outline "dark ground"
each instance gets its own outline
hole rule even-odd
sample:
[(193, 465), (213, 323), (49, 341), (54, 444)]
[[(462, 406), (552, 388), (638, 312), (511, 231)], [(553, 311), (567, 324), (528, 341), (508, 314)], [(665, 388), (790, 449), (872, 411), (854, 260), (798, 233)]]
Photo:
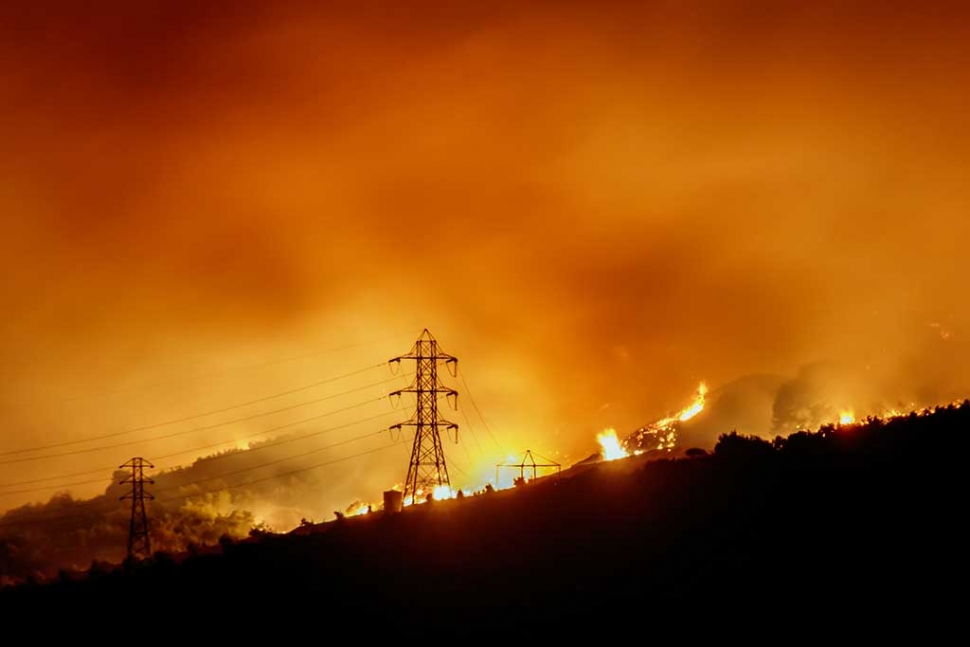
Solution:
[(525, 636), (592, 637), (636, 632), (644, 640), (658, 631), (683, 637), (728, 627), (718, 617), (752, 629), (777, 623), (798, 635), (810, 632), (846, 638), (845, 631), (894, 634), (923, 627), (923, 639), (952, 625), (965, 614), (966, 536), (966, 464), (970, 403), (921, 416), (792, 436), (775, 443), (733, 435), (723, 436), (712, 454), (676, 460), (607, 462), (558, 483), (547, 480), (508, 491), (415, 507), (397, 515), (374, 514), (321, 525), (311, 534), (269, 535), (253, 541), (225, 544), (220, 551), (177, 561), (162, 555), (127, 572), (94, 573), (81, 580), (13, 588), (0, 592), (0, 616), (22, 608), (51, 612), (95, 603), (104, 609), (143, 608), (170, 619), (169, 629), (205, 622), (295, 624), (325, 635), (470, 637), (499, 644)]

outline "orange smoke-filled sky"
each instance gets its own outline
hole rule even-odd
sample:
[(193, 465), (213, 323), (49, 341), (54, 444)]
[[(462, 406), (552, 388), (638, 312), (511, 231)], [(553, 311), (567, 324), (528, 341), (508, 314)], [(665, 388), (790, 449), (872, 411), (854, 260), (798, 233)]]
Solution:
[[(457, 357), (503, 452), (536, 451), (579, 459), (595, 450), (594, 434), (606, 426), (629, 430), (686, 403), (699, 379), (716, 386), (751, 373), (795, 374), (806, 363), (839, 360), (870, 371), (886, 387), (929, 396), (968, 386), (970, 311), (966, 289), (970, 194), (970, 11), (960, 2), (756, 1), (409, 3), (349, 2), (12, 2), (0, 6), (0, 303), (0, 452), (70, 441), (221, 408), (375, 364), (406, 350), (425, 326)], [(164, 442), (47, 460), (0, 464), (0, 483), (19, 482), (188, 448), (260, 429), (252, 423), (179, 436)], [(402, 481), (407, 450), (384, 452), (365, 467), (374, 488)], [(478, 420), (479, 449), (455, 459), (491, 467), (495, 447)], [(0, 498), (0, 509), (50, 492)], [(348, 412), (347, 422), (380, 411)], [(368, 384), (390, 374), (377, 372), (356, 384)]]

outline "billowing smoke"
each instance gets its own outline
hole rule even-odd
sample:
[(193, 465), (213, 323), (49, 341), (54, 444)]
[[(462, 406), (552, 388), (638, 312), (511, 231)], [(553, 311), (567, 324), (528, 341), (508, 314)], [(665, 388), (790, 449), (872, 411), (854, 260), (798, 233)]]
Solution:
[[(117, 565), (124, 559), (129, 532), (130, 504), (118, 500), (126, 488), (112, 484), (103, 496), (80, 500), (65, 494), (54, 495), (47, 503), (25, 506), (8, 511), (0, 520), (0, 583), (15, 583), (31, 579), (42, 581), (51, 578), (60, 570), (85, 571), (98, 561)], [(197, 547), (215, 545), (223, 537), (238, 539), (245, 537), (256, 524), (252, 513), (236, 506), (226, 493), (218, 493), (172, 502), (149, 502), (152, 548), (156, 552), (180, 553)], [(125, 477), (120, 471), (116, 476)]]
[[(197, 460), (189, 466), (159, 473), (145, 490), (156, 497), (148, 503), (153, 551), (179, 553), (199, 547), (216, 545), (224, 537), (239, 539), (247, 536), (253, 528), (287, 532), (305, 521), (323, 521), (347, 512), (349, 507), (366, 509), (367, 504), (354, 500), (369, 481), (346, 472), (336, 474), (312, 469), (295, 468), (286, 441), (290, 437), (284, 436), (253, 444), (251, 450), (231, 450)], [(124, 558), (129, 529), (130, 501), (120, 499), (131, 487), (120, 483), (128, 474), (119, 470), (104, 494), (88, 499), (77, 499), (68, 494), (57, 494), (45, 503), (24, 506), (10, 510), (0, 518), (0, 572), (12, 581), (28, 578), (49, 578), (59, 569), (85, 570), (95, 561), (118, 563)], [(258, 449), (271, 444), (266, 452)], [(336, 481), (338, 488), (326, 485)]]
[(798, 430), (815, 430), (824, 425), (836, 423), (846, 413), (857, 419), (918, 411), (963, 400), (970, 391), (967, 375), (959, 370), (951, 370), (944, 377), (929, 371), (927, 367), (946, 365), (937, 354), (963, 352), (962, 344), (939, 343), (937, 348), (923, 346), (921, 355), (894, 367), (852, 364), (845, 362), (821, 362), (801, 367), (794, 376), (766, 375), (751, 375), (730, 382), (711, 391), (703, 414), (681, 425), (679, 443), (682, 450), (691, 447), (712, 448), (721, 434), (731, 431), (770, 439), (776, 436), (786, 436)]
[[(9, 0), (0, 5), (0, 303), (0, 454), (89, 438), (257, 399), (404, 354), (425, 326), (460, 360), (461, 445), (451, 448), (469, 481), (480, 483), (500, 460), (529, 448), (565, 463), (595, 452), (594, 435), (605, 427), (632, 430), (676, 407), (705, 379), (729, 415), (697, 417), (698, 445), (735, 426), (768, 436), (828, 414), (817, 407), (935, 403), (970, 388), (970, 304), (966, 298), (970, 140), (970, 25), (966, 3), (762, 0), (453, 3), (245, 2), (86, 3)], [(407, 448), (235, 488), (209, 502), (215, 520), (248, 509), (254, 521), (284, 527), (308, 515), (323, 519), (402, 480)], [(0, 456), (0, 486), (119, 464), (131, 456), (186, 455), (159, 464), (168, 469), (212, 452), (195, 447), (242, 439), (262, 428), (249, 422), (103, 452), (31, 462)], [(207, 477), (284, 456), (268, 449), (196, 468)], [(350, 447), (254, 471), (252, 480), (359, 452)], [(0, 510), (48, 499), (49, 491), (0, 496)], [(122, 515), (91, 521), (83, 532), (116, 537)], [(52, 561), (81, 564), (101, 542), (84, 535), (88, 553)], [(99, 484), (69, 488), (75, 498), (99, 495)], [(474, 416), (470, 395), (491, 425)], [(18, 542), (3, 553), (26, 554)]]

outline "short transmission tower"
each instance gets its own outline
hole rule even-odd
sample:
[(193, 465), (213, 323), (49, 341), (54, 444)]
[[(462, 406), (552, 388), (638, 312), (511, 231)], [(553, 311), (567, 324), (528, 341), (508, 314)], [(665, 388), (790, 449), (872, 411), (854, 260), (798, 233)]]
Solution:
[(440, 396), (453, 397), (456, 409), (458, 392), (445, 386), (438, 380), (438, 364), (443, 363), (450, 368), (453, 376), (457, 375), (457, 358), (441, 352), (434, 338), (426, 328), (408, 354), (391, 359), (389, 363), (398, 365), (403, 360), (414, 360), (416, 364), (415, 378), (410, 387), (390, 393), (391, 398), (404, 393), (414, 393), (416, 398), (416, 411), (409, 421), (390, 427), (399, 430), (404, 426), (415, 426), (415, 432), (410, 461), (404, 488), (403, 497), (405, 501), (417, 502), (420, 495), (433, 496), (435, 488), (445, 486), (450, 493), (450, 482), (439, 429), (454, 430), (456, 443), (458, 426), (440, 417), (438, 401)]
[(120, 482), (120, 484), (131, 484), (132, 488), (129, 493), (121, 497), (121, 501), (130, 498), (132, 502), (127, 553), (128, 562), (138, 558), (147, 558), (151, 556), (150, 526), (145, 506), (145, 499), (154, 500), (154, 496), (145, 492), (144, 483), (154, 484), (154, 480), (144, 477), (144, 467), (155, 468), (152, 464), (140, 457), (134, 457), (119, 468), (128, 468), (132, 471), (129, 476)]
[[(533, 453), (531, 450), (526, 450), (520, 463), (507, 462), (496, 464), (496, 472), (495, 483), (497, 487), (499, 483), (499, 472), (500, 468), (517, 468), (520, 472), (519, 478), (514, 481), (516, 483), (527, 484), (526, 478), (527, 470), (531, 469), (532, 473), (532, 481), (537, 481), (540, 468), (555, 468), (557, 483), (561, 475), (561, 464)], [(537, 456), (546, 463), (538, 463), (535, 458)]]

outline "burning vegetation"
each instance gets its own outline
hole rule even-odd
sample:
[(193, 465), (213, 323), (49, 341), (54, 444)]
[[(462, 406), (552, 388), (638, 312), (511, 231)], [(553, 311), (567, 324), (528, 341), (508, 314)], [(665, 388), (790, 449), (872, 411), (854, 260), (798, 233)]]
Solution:
[[(967, 449), (970, 402), (884, 421), (873, 419), (770, 440), (736, 433), (722, 434), (712, 451), (689, 458), (657, 461), (628, 470), (585, 468), (555, 487), (530, 487), (522, 496), (484, 497), (434, 513), (435, 506), (419, 506), (393, 519), (333, 524), (319, 532), (259, 536), (247, 542), (224, 541), (210, 554), (197, 553), (175, 561), (160, 556), (135, 566), (133, 575), (91, 567), (85, 577), (67, 574), (42, 587), (19, 587), (0, 593), (5, 610), (19, 602), (49, 608), (121, 593), (150, 604), (174, 599), (194, 607), (212, 601), (255, 603), (313, 599), (319, 601), (322, 619), (337, 621), (361, 610), (392, 603), (397, 612), (375, 619), (373, 630), (415, 628), (414, 618), (427, 611), (427, 600), (453, 600), (432, 628), (468, 629), (483, 609), (501, 609), (504, 627), (525, 631), (539, 623), (574, 631), (584, 613), (599, 616), (605, 609), (626, 617), (673, 602), (736, 605), (741, 614), (757, 603), (785, 605), (799, 615), (821, 598), (838, 608), (855, 609), (861, 602), (931, 617), (949, 601), (961, 550), (962, 465)], [(846, 625), (842, 614), (821, 614), (838, 631)], [(622, 558), (603, 562), (604, 553)], [(539, 523), (523, 533), (523, 523)]]
[[(605, 461), (610, 461), (651, 452), (671, 453), (675, 451), (681, 452), (689, 448), (681, 442), (680, 432), (709, 408), (707, 383), (701, 382), (691, 403), (683, 409), (638, 429), (622, 440), (617, 435), (615, 429), (609, 428), (597, 435), (596, 439), (600, 447), (600, 458)], [(874, 420), (887, 421), (905, 416), (924, 416), (931, 410), (928, 406), (921, 409), (911, 402), (908, 409), (880, 407), (875, 406), (863, 416), (856, 415), (859, 408), (839, 408), (818, 401), (813, 407), (814, 425), (797, 425), (785, 430), (782, 436), (801, 431), (832, 426), (850, 426), (863, 421)], [(755, 436), (772, 437), (766, 430), (755, 430)], [(784, 389), (779, 389), (779, 399), (784, 393)], [(957, 400), (951, 404), (959, 405), (961, 401)]]
[(691, 420), (704, 410), (708, 389), (706, 383), (701, 382), (691, 403), (683, 409), (660, 420), (638, 429), (621, 442), (613, 429), (608, 429), (597, 436), (603, 460), (609, 461), (627, 457), (631, 454), (638, 455), (651, 451), (661, 451), (672, 452), (677, 445), (677, 433), (679, 424)]
[[(233, 541), (279, 529), (309, 524), (308, 519), (321, 516), (321, 510), (300, 504), (319, 489), (319, 482), (302, 474), (289, 476), (285, 481), (264, 480), (255, 485), (239, 484), (214, 477), (229, 465), (242, 472), (253, 459), (245, 449), (200, 459), (189, 467), (156, 474), (159, 489), (172, 494), (152, 503), (152, 532), (154, 549), (169, 553), (181, 553), (225, 541)], [(44, 580), (63, 568), (83, 570), (91, 563), (118, 561), (124, 550), (128, 514), (114, 503), (122, 492), (115, 483), (101, 496), (88, 500), (78, 500), (60, 493), (44, 504), (30, 505), (10, 510), (0, 520), (0, 552), (4, 581), (11, 584), (28, 578)], [(703, 381), (685, 407), (622, 437), (611, 427), (596, 436), (600, 460), (612, 461), (633, 456), (648, 455), (676, 457), (691, 447), (691, 425), (711, 423), (704, 418), (717, 416), (723, 393), (710, 393)], [(443, 484), (429, 492), (419, 491), (417, 497), (401, 497), (398, 508), (438, 501), (481, 495), (522, 485), (541, 475), (501, 478), (497, 475), (470, 485), (468, 474), (459, 486)], [(860, 415), (861, 407), (836, 407), (822, 403), (815, 410), (833, 412), (820, 428), (845, 429), (903, 418), (921, 418), (933, 412), (930, 408), (907, 410), (884, 408)], [(384, 503), (358, 497), (349, 505), (332, 513), (338, 519), (363, 515), (384, 510)], [(225, 488), (210, 491), (191, 484), (201, 479)], [(520, 467), (518, 459), (510, 455), (503, 466)], [(776, 438), (806, 431), (796, 427)], [(784, 388), (780, 388), (776, 400), (787, 394)], [(213, 463), (227, 464), (210, 472)], [(769, 439), (768, 432), (754, 435)], [(343, 491), (355, 487), (348, 481)], [(391, 489), (401, 494), (400, 484)]]

